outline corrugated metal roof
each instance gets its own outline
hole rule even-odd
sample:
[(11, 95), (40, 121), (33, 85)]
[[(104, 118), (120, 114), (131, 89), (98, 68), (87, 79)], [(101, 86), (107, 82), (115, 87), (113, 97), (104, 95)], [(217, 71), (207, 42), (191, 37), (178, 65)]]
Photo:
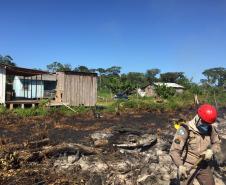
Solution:
[(24, 68), (8, 65), (4, 64), (0, 64), (0, 67), (5, 69), (6, 71), (6, 75), (24, 76), (32, 76), (44, 74), (48, 74), (48, 72), (39, 70)]
[(98, 76), (97, 73), (85, 72), (70, 71), (69, 71), (60, 71), (56, 73), (65, 73), (67, 75), (77, 75), (90, 76)]
[(179, 88), (184, 89), (184, 87), (178, 84), (174, 83), (165, 83), (161, 82), (157, 82), (155, 83), (154, 84), (154, 85), (159, 86), (165, 85), (167, 87)]

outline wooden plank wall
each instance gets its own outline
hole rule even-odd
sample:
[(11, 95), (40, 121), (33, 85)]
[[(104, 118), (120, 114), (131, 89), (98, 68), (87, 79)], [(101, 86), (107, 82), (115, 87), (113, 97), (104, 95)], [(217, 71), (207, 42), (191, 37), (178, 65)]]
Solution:
[[(71, 74), (64, 74), (64, 76), (61, 76), (59, 77), (64, 78), (63, 82), (59, 80), (57, 83), (63, 83), (63, 102), (68, 103), (73, 106), (85, 105), (86, 106), (93, 106), (96, 104), (97, 98), (97, 77), (95, 76), (81, 75), (75, 74), (77, 75)], [(56, 86), (60, 88), (62, 87), (62, 85)]]
[(56, 74), (57, 79), (56, 92), (56, 94), (55, 101), (59, 103), (62, 102), (62, 98), (61, 98), (63, 94), (64, 90), (64, 73), (62, 72), (57, 72), (57, 76)]

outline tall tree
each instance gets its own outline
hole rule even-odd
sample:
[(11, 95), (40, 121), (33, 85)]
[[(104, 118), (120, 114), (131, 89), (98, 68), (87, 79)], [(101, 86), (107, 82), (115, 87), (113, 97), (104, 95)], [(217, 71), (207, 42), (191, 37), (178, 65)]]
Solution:
[(121, 78), (122, 77), (115, 76), (111, 76), (109, 77), (108, 78), (108, 83), (106, 85), (109, 90), (111, 90), (111, 92), (115, 94), (120, 93), (127, 93), (132, 90), (133, 86), (132, 88), (132, 84), (131, 84), (127, 81)]
[(121, 72), (121, 67), (117, 66), (113, 66), (111, 67), (106, 69), (106, 74), (111, 76), (111, 75), (115, 76), (119, 76)]
[(47, 70), (50, 72), (66, 71), (71, 71), (72, 69), (71, 65), (69, 64), (63, 64), (59, 62), (54, 62), (52, 63), (47, 65)]
[(160, 80), (163, 82), (167, 82), (165, 83), (169, 82), (173, 83), (177, 83), (177, 82), (180, 78), (184, 78), (184, 76), (183, 72), (166, 72), (168, 73), (164, 73), (160, 74)]
[(88, 72), (89, 74), (90, 71), (88, 67), (84, 66), (79, 66), (75, 68), (74, 71), (81, 72)]
[(176, 83), (177, 83), (183, 86), (188, 89), (191, 88), (192, 83), (192, 79), (193, 78), (189, 79), (182, 73), (176, 81)]
[(152, 83), (157, 81), (157, 79), (156, 74), (157, 76), (160, 72), (160, 69), (154, 68), (155, 69), (151, 69), (147, 70), (145, 76), (146, 74), (146, 77), (150, 84), (152, 84)]
[(219, 87), (224, 85), (226, 81), (226, 68), (220, 67), (216, 67), (218, 68), (214, 68), (206, 69), (202, 74), (207, 78), (207, 82), (210, 86), (211, 85), (219, 86)]
[(98, 72), (99, 76), (103, 76), (106, 72), (107, 71), (103, 68), (97, 68), (96, 71)]
[(97, 70), (94, 68), (90, 68), (89, 71), (91, 73), (96, 73)]
[(148, 82), (147, 78), (146, 78), (144, 73), (134, 72), (130, 72), (124, 76), (126, 77), (126, 78), (128, 82), (132, 84), (136, 87), (142, 87), (148, 84)]
[(9, 55), (4, 56), (0, 55), (0, 64), (4, 64), (13, 66), (17, 66), (16, 65), (13, 61), (13, 58)]

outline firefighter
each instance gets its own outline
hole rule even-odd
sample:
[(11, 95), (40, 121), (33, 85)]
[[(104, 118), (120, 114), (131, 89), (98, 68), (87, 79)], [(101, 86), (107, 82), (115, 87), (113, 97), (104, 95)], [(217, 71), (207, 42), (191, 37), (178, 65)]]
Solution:
[[(209, 163), (212, 158), (214, 154), (220, 152), (220, 139), (213, 124), (216, 120), (217, 116), (217, 112), (215, 108), (211, 105), (207, 104), (202, 104), (198, 109), (197, 114), (192, 120), (185, 124), (182, 124), (175, 134), (173, 142), (170, 151), (170, 155), (172, 159), (178, 168), (178, 176), (181, 181), (181, 184), (186, 185), (192, 185), (195, 177), (201, 185), (215, 185), (214, 180), (212, 172)], [(202, 155), (203, 159), (197, 166), (194, 170), (193, 169), (189, 175), (188, 173), (189, 169), (193, 168), (196, 163)]]

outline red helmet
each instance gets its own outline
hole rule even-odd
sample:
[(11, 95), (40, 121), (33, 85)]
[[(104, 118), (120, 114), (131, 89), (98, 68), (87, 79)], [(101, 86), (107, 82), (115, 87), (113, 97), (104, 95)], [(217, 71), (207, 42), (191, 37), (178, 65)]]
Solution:
[(201, 105), (198, 109), (198, 114), (201, 119), (209, 124), (211, 124), (215, 122), (217, 117), (217, 112), (215, 107), (209, 104), (205, 104)]

